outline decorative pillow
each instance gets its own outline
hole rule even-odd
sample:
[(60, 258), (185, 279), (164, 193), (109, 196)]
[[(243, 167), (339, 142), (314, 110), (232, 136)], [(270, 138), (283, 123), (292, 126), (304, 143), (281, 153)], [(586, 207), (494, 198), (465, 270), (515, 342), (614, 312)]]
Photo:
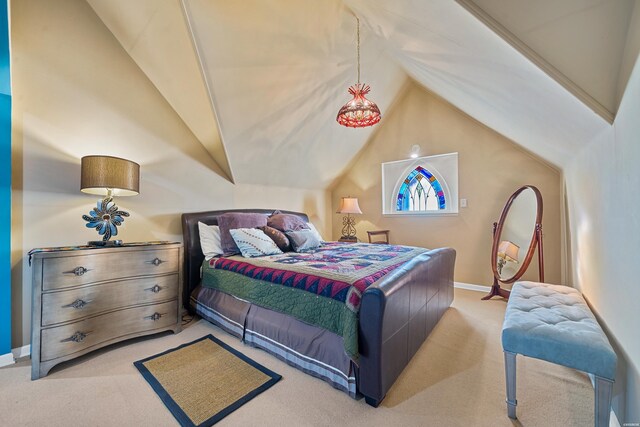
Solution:
[(318, 240), (321, 244), (324, 243), (325, 243), (325, 241), (320, 234), (314, 225), (310, 222), (309, 222), (305, 224), (307, 225), (307, 226)]
[(218, 216), (218, 224), (220, 228), (222, 247), (224, 256), (228, 256), (240, 253), (239, 249), (230, 233), (230, 230), (242, 228), (253, 228), (262, 227), (267, 225), (267, 217), (265, 214), (257, 213), (229, 212)]
[(269, 255), (280, 254), (282, 253), (274, 241), (261, 230), (254, 228), (241, 228), (237, 229), (231, 229), (230, 233), (239, 249), (243, 257), (249, 258)]
[(208, 225), (201, 222), (198, 222), (200, 240), (201, 248), (206, 260), (209, 260), (215, 256), (222, 255), (224, 252), (222, 248), (220, 230), (219, 226), (215, 225)]
[(291, 245), (289, 240), (285, 234), (278, 230), (269, 226), (259, 227), (260, 231), (261, 230), (269, 237), (275, 242), (279, 249), (283, 252), (291, 251)]
[(307, 223), (301, 218), (295, 215), (291, 214), (284, 214), (276, 210), (272, 215), (268, 217), (267, 225), (278, 230), (282, 232), (302, 230), (303, 229), (308, 229)]
[(305, 252), (317, 249), (320, 245), (320, 242), (310, 229), (304, 229), (303, 230), (293, 231), (286, 232), (286, 235), (289, 239), (295, 252)]

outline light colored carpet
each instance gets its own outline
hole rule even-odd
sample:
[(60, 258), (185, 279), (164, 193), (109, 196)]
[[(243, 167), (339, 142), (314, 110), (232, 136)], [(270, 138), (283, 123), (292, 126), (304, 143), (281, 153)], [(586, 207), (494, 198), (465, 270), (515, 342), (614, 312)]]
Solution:
[(500, 341), (501, 326), (506, 303), (500, 300), (480, 301), (481, 293), (456, 289), (454, 303), (400, 377), (379, 408), (375, 409), (334, 389), (327, 384), (290, 367), (267, 353), (247, 346), (203, 320), (191, 325), (178, 335), (166, 334), (116, 345), (59, 366), (43, 379), (31, 382), (29, 360), (0, 369), (0, 426), (176, 426), (175, 420), (133, 365), (134, 362), (210, 333), (283, 377), (281, 381), (221, 421), (218, 425), (241, 426), (251, 425), (272, 426), (493, 426), (593, 426), (593, 391), (587, 376), (576, 371), (533, 359), (518, 357), (518, 421), (510, 421), (506, 415), (503, 359)]

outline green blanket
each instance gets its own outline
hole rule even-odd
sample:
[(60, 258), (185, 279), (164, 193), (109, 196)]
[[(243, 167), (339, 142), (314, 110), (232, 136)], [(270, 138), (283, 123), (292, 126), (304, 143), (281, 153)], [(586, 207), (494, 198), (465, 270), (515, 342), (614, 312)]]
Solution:
[(330, 299), (315, 295), (304, 290), (287, 287), (261, 280), (254, 279), (243, 275), (228, 271), (211, 269), (206, 261), (203, 265), (203, 286), (221, 291), (265, 308), (287, 314), (309, 324), (321, 327), (335, 333), (343, 338), (346, 353), (352, 360), (357, 361), (358, 355), (358, 314), (349, 309), (346, 305)]
[(394, 245), (387, 245), (327, 243), (316, 250), (306, 253), (287, 252), (283, 254), (254, 258), (244, 258), (240, 256), (217, 258), (203, 264), (203, 286), (216, 289), (260, 306), (292, 316), (302, 321), (325, 329), (335, 333), (343, 338), (346, 354), (354, 361), (358, 359), (358, 320), (361, 298), (367, 287), (406, 262), (427, 251), (423, 248)]

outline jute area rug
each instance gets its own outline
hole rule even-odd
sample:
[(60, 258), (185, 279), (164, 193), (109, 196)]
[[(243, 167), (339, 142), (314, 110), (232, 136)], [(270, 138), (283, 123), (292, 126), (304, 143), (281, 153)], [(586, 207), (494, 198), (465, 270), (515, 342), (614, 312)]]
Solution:
[(207, 336), (133, 363), (158, 395), (165, 405), (182, 426), (211, 426), (280, 380), (281, 376), (264, 367), (211, 335)]

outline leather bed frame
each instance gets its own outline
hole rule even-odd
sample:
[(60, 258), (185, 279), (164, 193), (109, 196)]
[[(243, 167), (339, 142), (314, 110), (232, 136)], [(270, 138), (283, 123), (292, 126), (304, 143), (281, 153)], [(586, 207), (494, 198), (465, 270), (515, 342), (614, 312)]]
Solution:
[[(453, 275), (456, 252), (451, 248), (440, 248), (424, 253), (391, 272), (369, 287), (363, 294), (360, 308), (359, 339), (360, 356), (357, 388), (369, 405), (377, 407), (395, 381), (453, 301)], [(182, 215), (182, 223), (184, 242), (184, 272), (183, 301), (186, 308), (194, 312), (189, 304), (191, 292), (200, 284), (200, 268), (204, 259), (200, 245), (198, 221), (211, 225), (216, 225), (218, 216), (227, 212), (246, 212), (271, 214), (274, 210), (260, 209), (243, 209), (186, 213)], [(308, 216), (300, 212), (280, 211), (296, 215), (308, 222)]]

